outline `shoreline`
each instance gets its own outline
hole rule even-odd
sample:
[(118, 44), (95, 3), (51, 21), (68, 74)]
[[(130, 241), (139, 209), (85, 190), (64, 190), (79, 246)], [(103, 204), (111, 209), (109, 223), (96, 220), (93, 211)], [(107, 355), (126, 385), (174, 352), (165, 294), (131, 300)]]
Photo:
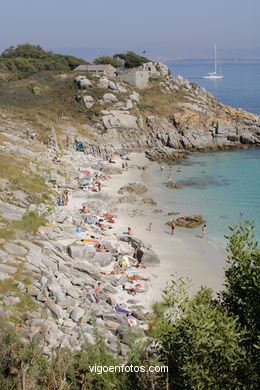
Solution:
[[(154, 207), (138, 203), (136, 204), (122, 203), (118, 211), (118, 220), (115, 224), (113, 231), (118, 234), (126, 231), (128, 226), (132, 228), (135, 236), (140, 239), (154, 251), (158, 256), (160, 260), (160, 265), (153, 267), (148, 265), (147, 272), (151, 271), (149, 286), (149, 294), (145, 294), (145, 302), (150, 308), (153, 302), (160, 300), (162, 292), (166, 286), (172, 279), (172, 274), (177, 274), (177, 276), (193, 280), (190, 289), (191, 293), (195, 293), (201, 285), (207, 286), (211, 288), (216, 292), (222, 288), (223, 280), (223, 267), (226, 255), (225, 249), (220, 246), (193, 236), (188, 232), (181, 231), (177, 228), (174, 238), (170, 235), (170, 230), (165, 224), (170, 217), (164, 214), (153, 214)], [(148, 187), (148, 191), (144, 197), (149, 197), (152, 191), (151, 184), (147, 179), (149, 175), (149, 166), (152, 163), (141, 153), (134, 153), (130, 155), (129, 169), (121, 174), (113, 175), (105, 192), (114, 197), (117, 193), (120, 187), (132, 182), (140, 182)], [(147, 231), (148, 222), (152, 222), (152, 231)], [(147, 166), (146, 170), (138, 169), (138, 167)], [(152, 193), (152, 198), (157, 201), (154, 193)], [(118, 160), (114, 166), (120, 166)]]

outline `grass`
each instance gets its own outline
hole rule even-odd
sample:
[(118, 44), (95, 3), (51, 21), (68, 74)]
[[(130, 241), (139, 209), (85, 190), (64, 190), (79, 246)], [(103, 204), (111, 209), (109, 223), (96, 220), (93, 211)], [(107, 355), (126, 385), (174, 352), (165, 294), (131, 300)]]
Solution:
[(151, 83), (153, 84), (149, 87), (140, 91), (140, 102), (139, 106), (140, 110), (147, 114), (147, 113), (152, 114), (156, 114), (162, 116), (171, 117), (176, 109), (177, 103), (181, 101), (185, 101), (184, 92), (181, 90), (170, 93), (165, 93), (159, 85), (155, 83)]
[(30, 234), (35, 233), (38, 231), (39, 227), (46, 225), (47, 221), (44, 216), (40, 215), (36, 212), (28, 212), (30, 213), (24, 215), (21, 220), (10, 222), (5, 221), (6, 225), (5, 227), (0, 229), (0, 237), (1, 239), (10, 240), (16, 237), (24, 237), (25, 234)]
[(27, 193), (31, 196), (33, 203), (38, 204), (44, 201), (49, 199), (49, 195), (51, 192), (50, 188), (47, 186), (43, 178), (39, 174), (28, 172), (28, 166), (29, 162), (28, 159), (18, 158), (14, 156), (10, 156), (0, 152), (0, 178), (6, 179), (10, 182), (12, 191), (20, 190)]

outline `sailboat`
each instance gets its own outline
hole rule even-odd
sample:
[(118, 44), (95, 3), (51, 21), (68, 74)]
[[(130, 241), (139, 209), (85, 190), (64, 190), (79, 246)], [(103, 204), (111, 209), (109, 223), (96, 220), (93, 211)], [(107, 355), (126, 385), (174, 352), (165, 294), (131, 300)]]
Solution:
[(215, 51), (215, 71), (213, 72), (208, 73), (207, 75), (203, 76), (203, 78), (212, 79), (222, 79), (224, 77), (223, 74), (216, 72), (218, 71), (217, 56), (216, 44), (214, 45)]

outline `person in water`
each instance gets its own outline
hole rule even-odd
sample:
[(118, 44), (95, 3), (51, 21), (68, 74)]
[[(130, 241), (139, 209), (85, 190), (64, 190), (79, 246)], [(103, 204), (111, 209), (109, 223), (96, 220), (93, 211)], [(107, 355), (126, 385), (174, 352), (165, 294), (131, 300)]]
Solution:
[(202, 238), (204, 239), (206, 236), (206, 231), (207, 227), (205, 223), (202, 227)]
[(173, 182), (173, 177), (170, 173), (170, 175), (168, 175), (168, 184), (172, 184)]

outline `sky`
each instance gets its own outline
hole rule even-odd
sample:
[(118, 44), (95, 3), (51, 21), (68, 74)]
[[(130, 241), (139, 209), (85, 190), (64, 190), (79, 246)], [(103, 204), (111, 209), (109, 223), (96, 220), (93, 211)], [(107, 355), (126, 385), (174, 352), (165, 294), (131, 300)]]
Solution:
[(45, 49), (86, 57), (92, 57), (100, 55), (111, 54), (117, 51), (133, 50), (139, 53), (146, 49), (146, 55), (152, 57), (172, 58), (187, 57), (209, 57), (213, 55), (213, 45), (217, 43), (219, 56), (260, 56), (260, 0), (106, 0), (0, 0), (0, 48), (1, 52), (9, 46), (24, 43), (39, 44)]

